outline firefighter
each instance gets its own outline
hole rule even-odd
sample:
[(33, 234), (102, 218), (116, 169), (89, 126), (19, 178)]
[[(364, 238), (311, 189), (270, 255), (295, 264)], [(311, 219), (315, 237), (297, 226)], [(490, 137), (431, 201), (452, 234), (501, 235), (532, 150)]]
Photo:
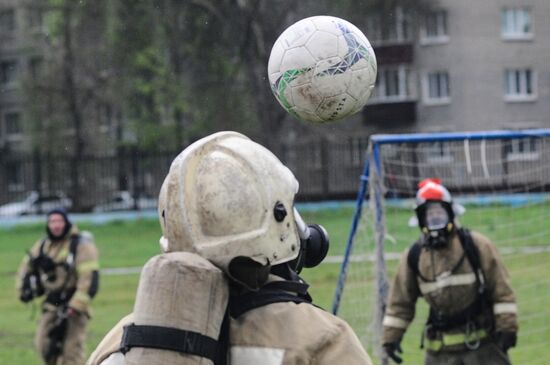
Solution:
[[(167, 253), (182, 252), (195, 253), (221, 269), (228, 279), (229, 294), (227, 338), (223, 339), (223, 330), (218, 341), (222, 356), (204, 364), (309, 364), (314, 365), (328, 364), (369, 365), (371, 361), (352, 329), (346, 322), (313, 305), (307, 291), (308, 285), (297, 275), (301, 268), (315, 266), (325, 257), (328, 247), (328, 238), (322, 226), (304, 224), (293, 205), (298, 188), (298, 183), (292, 173), (270, 152), (262, 146), (235, 132), (220, 132), (197, 141), (187, 148), (173, 161), (159, 196), (159, 214), (163, 235), (161, 242), (162, 251)], [(123, 364), (134, 349), (127, 346), (128, 325), (135, 322), (137, 304), (134, 313), (124, 318), (105, 337), (88, 361), (89, 365), (110, 365)], [(166, 347), (170, 341), (168, 337), (159, 346), (158, 339), (142, 340), (141, 347)], [(168, 364), (198, 364), (196, 355), (191, 359), (182, 356)], [(204, 311), (204, 307), (186, 305), (191, 299), (182, 298), (179, 304), (188, 311)], [(202, 317), (200, 313), (194, 315), (190, 312), (187, 317)], [(164, 298), (150, 298), (164, 303)], [(168, 333), (182, 333), (171, 328)], [(219, 303), (218, 299), (212, 297), (212, 303)], [(146, 307), (155, 308), (155, 304), (149, 303)], [(178, 352), (177, 344), (171, 348)]]
[(18, 272), (17, 287), (19, 291), (19, 299), (26, 304), (37, 297), (45, 296), (42, 306), (42, 311), (35, 337), (35, 345), (45, 365), (79, 365), (83, 363), (85, 354), (84, 346), (87, 326), (91, 314), (90, 303), (99, 288), (98, 253), (92, 235), (88, 232), (80, 232), (76, 225), (72, 224), (64, 208), (52, 209), (47, 215), (46, 237), (38, 241), (23, 260)]
[(438, 179), (425, 179), (419, 183), (419, 189), (416, 196), (416, 217), (422, 236), (402, 256), (390, 292), (383, 322), (383, 346), (388, 357), (398, 363), (402, 363), (400, 343), (405, 332), (415, 315), (415, 305), (418, 298), (423, 295), (430, 309), (420, 345), (427, 350), (425, 361), (426, 365), (445, 364), (485, 364), (510, 364), (507, 351), (516, 344), (518, 327), (516, 302), (508, 273), (496, 248), (489, 239), (478, 233), (459, 226), (455, 216), (464, 212), (464, 208), (453, 201), (449, 192)]

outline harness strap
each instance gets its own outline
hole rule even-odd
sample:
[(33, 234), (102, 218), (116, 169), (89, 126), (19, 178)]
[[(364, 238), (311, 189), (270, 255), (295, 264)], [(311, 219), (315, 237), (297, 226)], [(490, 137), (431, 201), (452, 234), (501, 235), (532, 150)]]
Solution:
[[(419, 266), (419, 261), (422, 248), (421, 242), (417, 241), (411, 247), (408, 254), (407, 259), (408, 266), (409, 266), (415, 275), (425, 282), (436, 282), (436, 279), (431, 280), (427, 278), (420, 273)], [(465, 249), (463, 254), (460, 259), (450, 271), (452, 273), (456, 272), (462, 264), (467, 256)], [(478, 278), (476, 273), (476, 279)]]
[(66, 259), (62, 262), (53, 262), (53, 259), (44, 253), (45, 244), (47, 240), (43, 239), (40, 244), (38, 257), (35, 259), (42, 260), (45, 256), (52, 260), (52, 264), (55, 266), (63, 266), (67, 270), (68, 270), (75, 265), (78, 246), (80, 242), (80, 234), (73, 234), (70, 239), (69, 250), (69, 254)]
[(478, 250), (468, 229), (461, 229), (456, 230), (459, 236), (459, 240), (461, 244), (465, 254), (469, 261), (475, 274), (476, 280), (479, 286), (479, 293), (483, 294), (485, 290), (485, 281), (483, 272), (481, 270), (481, 266), (480, 255)]
[(450, 316), (437, 314), (431, 307), (430, 309), (427, 324), (437, 331), (446, 331), (465, 324), (474, 319), (478, 315), (483, 312), (485, 299), (483, 295), (478, 295), (473, 303), (460, 312)]
[(229, 305), (229, 309), (231, 317), (236, 318), (250, 310), (270, 304), (282, 302), (293, 302), (297, 304), (303, 303), (307, 303), (311, 304), (311, 298), (296, 295), (291, 293), (283, 292), (279, 290), (270, 290), (264, 289), (257, 292), (250, 292), (230, 298)]
[(439, 351), (445, 347), (451, 346), (462, 345), (466, 345), (467, 347), (471, 344), (476, 344), (476, 342), (479, 347), (479, 341), (489, 336), (488, 335), (485, 329), (480, 329), (476, 331), (469, 334), (460, 333), (452, 334), (446, 333), (442, 333), (441, 339), (426, 339), (426, 349), (433, 351)]
[[(485, 278), (481, 266), (480, 254), (477, 247), (474, 242), (469, 230), (462, 228), (457, 228), (457, 232), (461, 246), (464, 252), (461, 258), (451, 271), (452, 274), (460, 267), (466, 258), (471, 265), (478, 287), (478, 294), (473, 303), (459, 313), (450, 316), (438, 314), (432, 307), (430, 309), (426, 327), (439, 332), (447, 331), (465, 324), (470, 324), (477, 316), (485, 311), (487, 304), (490, 300), (485, 285)], [(421, 275), (419, 268), (419, 260), (422, 249), (421, 241), (417, 241), (410, 248), (407, 258), (407, 264), (416, 276), (425, 282), (433, 282), (436, 280), (430, 280)], [(464, 336), (470, 336), (473, 334), (459, 334), (454, 337), (447, 338), (446, 345), (451, 345), (457, 343), (450, 343), (459, 336), (461, 339), (458, 343), (470, 343), (464, 340)], [(481, 330), (473, 333), (475, 334), (485, 330)], [(420, 346), (423, 347), (423, 341)], [(439, 344), (435, 347), (441, 347)]]
[(67, 303), (74, 294), (77, 288), (73, 288), (67, 291), (64, 287), (59, 290), (50, 292), (49, 292), (46, 297), (45, 302), (48, 303), (52, 304), (56, 306), (60, 306)]
[[(69, 247), (69, 254), (66, 260), (62, 262), (54, 264), (57, 266), (62, 266), (67, 272), (64, 282), (60, 288), (60, 289), (49, 293), (46, 298), (44, 302), (50, 303), (57, 306), (67, 303), (69, 301), (76, 291), (76, 287), (74, 288), (67, 289), (67, 285), (69, 281), (71, 269), (75, 267), (77, 251), (78, 246), (80, 242), (80, 235), (76, 234), (71, 236), (71, 239)], [(40, 255), (43, 255), (43, 248), (45, 240), (41, 243)]]
[(39, 252), (39, 257), (42, 257), (44, 254), (44, 247), (46, 242), (46, 238), (43, 238), (40, 245)]
[(420, 276), (418, 265), (422, 247), (421, 246), (420, 241), (415, 241), (410, 248), (408, 253), (407, 258), (408, 267), (412, 270), (415, 275), (416, 276)]
[(308, 295), (307, 290), (309, 287), (309, 285), (303, 282), (291, 281), (284, 280), (286, 281), (276, 281), (270, 282), (264, 285), (262, 289), (276, 290), (280, 290), (294, 293), (305, 296)]
[(71, 266), (74, 266), (76, 262), (77, 251), (78, 245), (79, 245), (81, 236), (79, 234), (71, 235), (71, 239), (69, 249), (69, 255), (67, 259), (67, 263)]
[(120, 347), (121, 353), (126, 354), (132, 347), (140, 347), (167, 350), (203, 357), (209, 359), (213, 362), (217, 359), (218, 353), (218, 341), (212, 338), (196, 332), (167, 327), (131, 324), (124, 327), (123, 335)]

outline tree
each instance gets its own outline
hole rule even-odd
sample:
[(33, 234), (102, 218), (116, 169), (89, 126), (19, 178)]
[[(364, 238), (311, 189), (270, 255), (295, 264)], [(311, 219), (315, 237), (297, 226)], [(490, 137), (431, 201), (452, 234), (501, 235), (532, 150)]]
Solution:
[(82, 171), (80, 164), (85, 154), (92, 150), (98, 139), (93, 137), (96, 133), (100, 110), (108, 101), (102, 98), (101, 91), (105, 82), (103, 74), (105, 63), (101, 56), (104, 51), (100, 45), (104, 39), (103, 28), (105, 17), (105, 1), (83, 2), (76, 0), (57, 0), (41, 1), (37, 0), (28, 2), (27, 7), (44, 13), (48, 23), (48, 32), (46, 36), (47, 49), (44, 56), (46, 66), (41, 74), (27, 79), (24, 88), (30, 108), (29, 118), (35, 138), (33, 142), (34, 150), (43, 155), (70, 156), (70, 166), (68, 172), (58, 164), (51, 162), (52, 170), (47, 172), (59, 182), (51, 185), (64, 186), (60, 181), (70, 181), (70, 195), (77, 210), (83, 207), (82, 187), (88, 178)]
[[(393, 19), (397, 7), (401, 7), (408, 14), (420, 13), (428, 7), (430, 0), (367, 0), (359, 4), (355, 1), (304, 1), (274, 0), (269, 2), (258, 0), (194, 0), (190, 1), (165, 0), (156, 2), (160, 11), (165, 31), (162, 38), (170, 56), (170, 66), (180, 82), (187, 81), (187, 113), (190, 117), (195, 133), (201, 133), (228, 128), (242, 131), (256, 138), (272, 149), (276, 150), (289, 124), (302, 133), (307, 133), (313, 128), (293, 120), (275, 101), (271, 93), (266, 71), (270, 50), (277, 37), (287, 26), (304, 17), (321, 14), (332, 14), (347, 19), (363, 28), (367, 15), (376, 14), (383, 19)], [(384, 33), (392, 21), (382, 21)]]
[[(322, 133), (323, 129), (295, 121), (277, 103), (271, 92), (266, 69), (271, 48), (279, 34), (288, 26), (305, 17), (322, 14), (330, 14), (344, 18), (364, 29), (368, 17), (378, 14), (382, 28), (388, 28), (398, 6), (411, 15), (421, 14), (431, 4), (432, 0), (365, 0), (359, 3), (355, 1), (306, 0), (302, 1), (282, 0), (104, 0), (90, 1), (68, 0), (28, 0), (30, 5), (40, 7), (48, 13), (49, 43), (46, 54), (46, 70), (42, 77), (29, 82), (27, 89), (35, 127), (35, 135), (45, 137), (49, 143), (43, 144), (44, 139), (35, 139), (35, 148), (52, 153), (70, 154), (73, 162), (70, 171), (72, 194), (77, 202), (81, 195), (79, 189), (87, 178), (80, 172), (79, 161), (88, 153), (123, 154), (129, 148), (138, 151), (178, 150), (199, 137), (218, 130), (235, 130), (245, 133), (278, 153), (282, 143), (292, 130), (301, 135)], [(106, 119), (115, 132), (97, 136), (97, 125)], [(120, 188), (125, 187), (121, 175)]]

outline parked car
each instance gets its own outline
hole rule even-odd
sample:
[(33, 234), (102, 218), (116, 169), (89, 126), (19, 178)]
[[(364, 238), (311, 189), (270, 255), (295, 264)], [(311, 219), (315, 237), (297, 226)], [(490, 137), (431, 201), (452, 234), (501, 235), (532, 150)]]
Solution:
[(36, 214), (43, 214), (55, 208), (63, 207), (69, 211), (72, 206), (72, 200), (62, 193), (57, 193), (49, 195), (41, 195), (35, 191), (31, 191), (29, 195), (22, 200), (10, 203), (0, 206), (0, 216), (8, 217), (9, 216), (16, 216)]
[(104, 212), (119, 211), (139, 209), (139, 210), (152, 209), (157, 209), (157, 200), (146, 196), (141, 196), (135, 201), (133, 195), (128, 191), (116, 191), (109, 200), (103, 203), (97, 205), (93, 208), (93, 212)]

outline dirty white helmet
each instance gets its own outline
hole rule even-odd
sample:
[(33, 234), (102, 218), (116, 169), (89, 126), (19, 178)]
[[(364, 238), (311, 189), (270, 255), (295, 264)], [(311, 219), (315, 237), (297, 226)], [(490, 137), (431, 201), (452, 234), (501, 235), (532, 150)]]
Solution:
[(298, 190), (298, 183), (291, 171), (278, 160), (270, 151), (241, 134), (234, 132), (219, 132), (195, 142), (178, 155), (173, 162), (161, 188), (158, 207), (163, 236), (161, 242), (164, 252), (185, 251), (199, 254), (227, 272), (229, 263), (236, 258), (248, 258), (263, 266), (281, 263), (294, 259), (299, 252), (300, 242), (295, 221), (294, 197)]

